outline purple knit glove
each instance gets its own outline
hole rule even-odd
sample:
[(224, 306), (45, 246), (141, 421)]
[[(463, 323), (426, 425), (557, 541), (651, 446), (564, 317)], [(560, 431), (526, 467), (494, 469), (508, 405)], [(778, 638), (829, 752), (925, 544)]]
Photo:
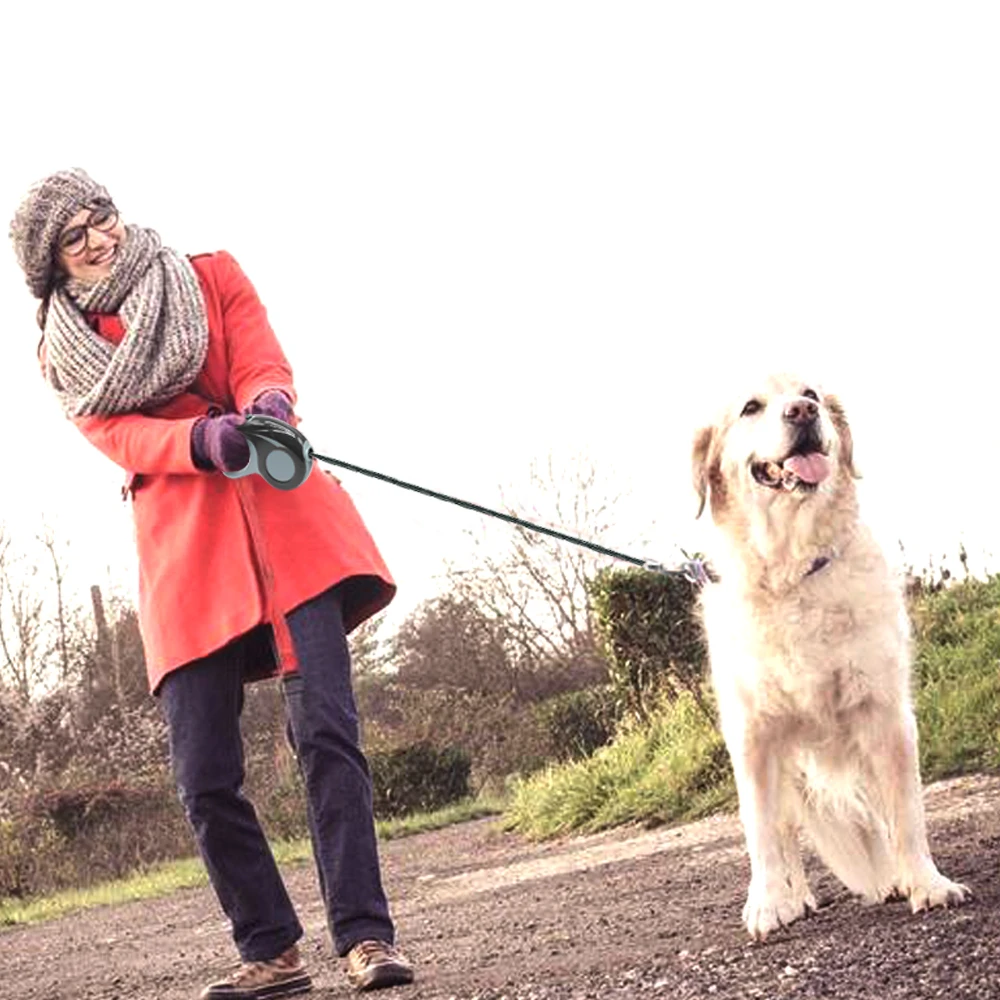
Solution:
[(191, 448), (194, 464), (201, 469), (235, 472), (245, 467), (250, 459), (250, 447), (245, 437), (236, 427), (243, 423), (243, 418), (236, 414), (225, 414), (215, 417), (205, 417), (194, 424), (191, 437)]
[(244, 412), (248, 414), (260, 414), (276, 418), (292, 426), (293, 420), (293, 408), (287, 395), (279, 390), (269, 390), (260, 394)]

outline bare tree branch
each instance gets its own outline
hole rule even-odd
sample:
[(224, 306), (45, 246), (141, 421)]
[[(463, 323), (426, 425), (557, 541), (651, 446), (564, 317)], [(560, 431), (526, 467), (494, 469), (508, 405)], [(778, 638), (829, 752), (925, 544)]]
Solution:
[(70, 671), (69, 653), (68, 649), (66, 615), (64, 601), (64, 572), (62, 564), (56, 551), (56, 542), (51, 528), (46, 525), (42, 534), (37, 536), (49, 553), (53, 566), (57, 608), (58, 649), (61, 667), (61, 677), (64, 682), (69, 679)]
[(23, 579), (15, 586), (11, 576), (9, 564), (5, 564), (1, 584), (6, 596), (11, 615), (16, 644), (8, 658), (7, 666), (11, 673), (13, 684), (19, 695), (25, 701), (30, 700), (32, 694), (43, 678), (44, 666), (38, 655), (38, 647), (42, 629), (42, 599), (35, 595)]
[[(450, 567), (447, 576), (455, 591), (485, 610), (490, 615), (507, 623), (512, 640), (536, 669), (547, 663), (588, 663), (591, 669), (599, 660), (587, 585), (605, 558), (519, 526), (514, 529), (505, 551), (498, 555), (487, 546), (488, 535), (471, 533), (477, 549), (476, 569)], [(610, 531), (612, 513), (620, 497), (600, 488), (597, 471), (591, 461), (578, 457), (561, 464), (550, 454), (544, 462), (531, 464), (527, 479), (531, 503), (512, 503), (501, 489), (501, 508), (507, 513), (596, 542)]]
[(16, 673), (11, 652), (7, 640), (3, 617), (4, 593), (3, 581), (7, 578), (7, 560), (10, 543), (10, 539), (5, 526), (0, 526), (0, 645), (4, 658), (3, 671), (0, 676), (6, 675), (13, 678)]

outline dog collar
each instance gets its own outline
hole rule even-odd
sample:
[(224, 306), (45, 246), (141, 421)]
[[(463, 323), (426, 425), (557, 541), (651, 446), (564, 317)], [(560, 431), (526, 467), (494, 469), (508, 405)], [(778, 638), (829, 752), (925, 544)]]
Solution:
[[(700, 588), (709, 582), (719, 582), (719, 577), (715, 572), (708, 568), (707, 564), (698, 559), (688, 560), (684, 565), (684, 571), (690, 581)], [(818, 556), (813, 562), (802, 578), (805, 579), (825, 568), (832, 560), (832, 556)]]
[(811, 566), (804, 575), (804, 579), (825, 568), (831, 561), (831, 557), (827, 556), (818, 556), (813, 562)]

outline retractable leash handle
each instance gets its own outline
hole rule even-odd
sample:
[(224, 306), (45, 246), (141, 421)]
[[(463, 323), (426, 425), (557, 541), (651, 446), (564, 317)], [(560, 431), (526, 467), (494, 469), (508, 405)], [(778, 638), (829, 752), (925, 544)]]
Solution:
[(282, 490), (292, 490), (301, 485), (311, 472), (313, 460), (312, 446), (300, 431), (279, 419), (261, 414), (253, 414), (237, 427), (246, 439), (250, 447), (250, 460), (244, 468), (235, 472), (223, 472), (229, 478), (236, 479), (257, 473), (271, 485)]
[(312, 447), (302, 433), (279, 419), (263, 415), (252, 415), (241, 425), (236, 425), (250, 444), (251, 456), (247, 466), (237, 472), (224, 472), (228, 478), (240, 478), (256, 472), (277, 489), (292, 490), (302, 484), (310, 473), (314, 459), (480, 513), (556, 538), (664, 575), (683, 576), (698, 587), (713, 579), (702, 560), (687, 558), (678, 569), (669, 569), (652, 560), (640, 559), (589, 541), (500, 512), (339, 460), (314, 453)]

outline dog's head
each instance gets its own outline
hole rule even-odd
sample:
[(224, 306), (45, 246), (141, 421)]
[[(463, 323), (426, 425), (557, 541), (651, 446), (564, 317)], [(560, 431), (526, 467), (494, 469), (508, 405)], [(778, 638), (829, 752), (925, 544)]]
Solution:
[(692, 459), (694, 485), (699, 497), (698, 517), (709, 501), (714, 521), (721, 522), (732, 504), (813, 503), (858, 476), (853, 463), (851, 434), (843, 408), (836, 398), (810, 383), (788, 376), (773, 376), (735, 402), (715, 423), (700, 430), (695, 437)]

